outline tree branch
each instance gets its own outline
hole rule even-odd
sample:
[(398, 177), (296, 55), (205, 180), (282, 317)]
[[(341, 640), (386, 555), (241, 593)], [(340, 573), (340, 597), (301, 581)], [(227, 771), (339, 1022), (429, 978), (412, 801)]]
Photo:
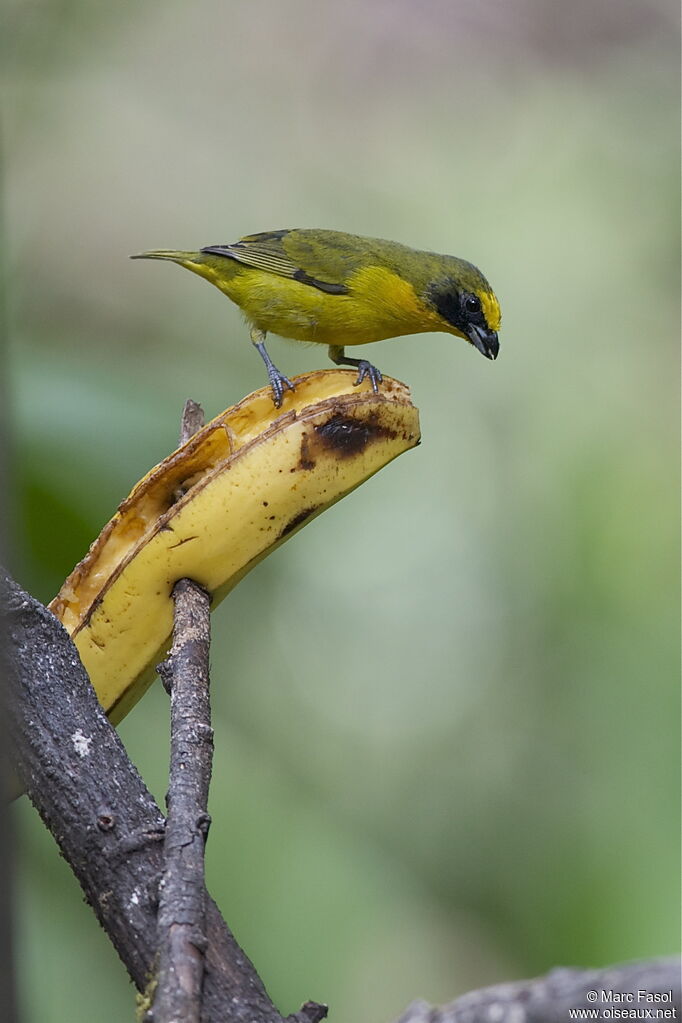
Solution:
[[(208, 792), (212, 768), (213, 736), (209, 690), (210, 597), (198, 584), (188, 579), (181, 579), (173, 589), (174, 615), (173, 641), (170, 655), (157, 669), (170, 696), (171, 708), (171, 737), (168, 806), (164, 852), (166, 868), (160, 887), (158, 920), (159, 962), (153, 1009), (150, 1015), (156, 1023), (170, 1023), (174, 1020), (198, 1023), (201, 1011), (204, 956), (206, 950), (205, 913), (204, 851), (210, 820), (207, 811)], [(203, 409), (189, 399), (183, 410), (180, 440), (181, 445), (204, 424)]]
[[(682, 1012), (682, 997), (680, 985), (680, 962), (675, 958), (628, 963), (597, 970), (558, 968), (539, 978), (499, 985), (471, 992), (444, 1006), (434, 1007), (424, 1002), (415, 1002), (395, 1023), (492, 1023), (565, 1023), (572, 1018), (603, 1020), (626, 1017), (609, 1016), (604, 1011), (616, 1007), (623, 1011), (635, 1009), (668, 1011), (669, 1015), (649, 1018), (680, 1019)], [(571, 1015), (573, 1010), (595, 1013), (585, 1016)]]
[(207, 945), (205, 930), (204, 848), (210, 822), (207, 810), (208, 791), (212, 765), (213, 733), (210, 723), (209, 681), (210, 605), (208, 594), (190, 580), (182, 579), (174, 587), (174, 637), (170, 657), (157, 667), (171, 698), (171, 733), (170, 780), (167, 800), (168, 808), (164, 852), (166, 868), (160, 888), (158, 920), (159, 936), (158, 985), (155, 992), (153, 1019), (159, 1023), (175, 1020), (197, 1023), (200, 1017), (204, 956)]
[[(130, 761), (98, 702), (70, 638), (56, 618), (0, 569), (0, 613), (5, 617), (3, 656), (11, 759), (29, 795), (75, 873), (93, 909), (139, 990), (144, 990), (154, 966), (158, 885), (163, 869), (164, 818)], [(570, 1008), (598, 1010), (610, 1005), (649, 1009), (652, 1003), (640, 1001), (639, 991), (669, 995), (672, 1000), (653, 1004), (678, 1014), (659, 1018), (680, 1019), (682, 1012), (679, 960), (655, 960), (593, 970), (558, 969), (541, 978), (497, 986), (470, 993), (445, 1006), (433, 1007), (419, 1001), (409, 1008), (397, 1023), (542, 1023), (565, 1023)], [(207, 951), (201, 1023), (283, 1023), (253, 967), (236, 942), (212, 900), (207, 897), (206, 918)], [(319, 1023), (327, 1010), (315, 1003), (308, 1003), (285, 1023)], [(608, 992), (631, 994), (635, 1002), (608, 1000)], [(597, 991), (596, 1000), (590, 1000), (589, 991)]]
[[(55, 838), (84, 891), (87, 900), (114, 945), (137, 988), (143, 992), (154, 970), (157, 941), (158, 887), (163, 871), (164, 817), (130, 761), (119, 738), (103, 712), (68, 634), (57, 619), (0, 569), (0, 612), (5, 618), (6, 645), (3, 652), (11, 762), (31, 800)], [(251, 963), (236, 942), (212, 900), (206, 899), (206, 969), (203, 988), (202, 1023), (283, 1023)]]

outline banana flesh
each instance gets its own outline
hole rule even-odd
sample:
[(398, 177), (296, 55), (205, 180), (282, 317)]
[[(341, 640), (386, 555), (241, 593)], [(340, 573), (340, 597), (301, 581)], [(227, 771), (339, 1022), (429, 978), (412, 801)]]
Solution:
[(48, 606), (69, 631), (104, 709), (115, 724), (122, 719), (146, 690), (169, 643), (173, 622), (172, 588), (179, 579), (188, 576), (210, 592), (214, 608), (250, 569), (308, 522), (396, 457), (419, 442), (418, 413), (404, 384), (386, 377), (377, 395), (367, 387), (354, 387), (355, 371), (328, 370), (299, 376), (294, 393), (287, 393), (281, 410), (274, 410), (269, 387), (258, 390), (214, 419), (153, 469), (135, 487)]

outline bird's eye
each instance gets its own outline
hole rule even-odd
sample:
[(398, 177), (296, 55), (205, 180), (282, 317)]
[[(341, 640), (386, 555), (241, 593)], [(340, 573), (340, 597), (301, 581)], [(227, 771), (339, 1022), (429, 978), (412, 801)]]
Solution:
[(465, 301), (464, 305), (467, 312), (471, 314), (475, 314), (481, 312), (481, 305), (480, 301), (477, 297), (473, 296), (468, 296)]

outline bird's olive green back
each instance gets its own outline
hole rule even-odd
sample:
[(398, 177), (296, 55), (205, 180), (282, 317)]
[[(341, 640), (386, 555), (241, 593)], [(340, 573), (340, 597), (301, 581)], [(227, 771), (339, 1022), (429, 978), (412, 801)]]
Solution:
[(470, 291), (493, 290), (480, 272), (474, 265), (455, 257), (417, 250), (396, 242), (328, 230), (310, 229), (295, 229), (287, 231), (267, 232), (243, 237), (239, 243), (249, 249), (266, 251), (277, 257), (285, 257), (311, 277), (332, 283), (343, 284), (360, 268), (375, 265), (392, 271), (413, 285), (417, 293), (425, 293), (434, 281), (451, 279)]

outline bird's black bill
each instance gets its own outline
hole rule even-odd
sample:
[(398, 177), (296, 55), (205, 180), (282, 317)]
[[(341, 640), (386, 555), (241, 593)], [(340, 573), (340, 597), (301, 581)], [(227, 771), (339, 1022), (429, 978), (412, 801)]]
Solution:
[(472, 344), (476, 347), (479, 352), (487, 358), (492, 360), (496, 360), (499, 350), (499, 343), (497, 333), (477, 325), (469, 324), (467, 328), (467, 335)]

